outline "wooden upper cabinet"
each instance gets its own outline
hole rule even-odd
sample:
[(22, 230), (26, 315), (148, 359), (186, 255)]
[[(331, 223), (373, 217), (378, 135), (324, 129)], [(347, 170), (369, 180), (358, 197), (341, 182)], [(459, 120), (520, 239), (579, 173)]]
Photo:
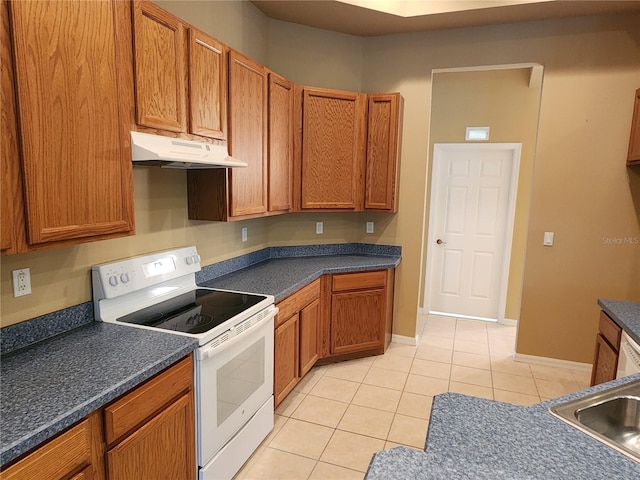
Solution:
[(292, 204), (293, 144), (293, 83), (270, 71), (269, 77), (268, 130), (268, 172), (269, 176), (268, 189), (268, 208), (270, 212), (286, 212), (291, 210)]
[(364, 209), (369, 210), (377, 210), (397, 213), (397, 188), (399, 180), (399, 150), (401, 129), (399, 125), (401, 114), (402, 98), (399, 93), (391, 93), (387, 94), (374, 94), (368, 95), (368, 115), (367, 142)]
[(198, 30), (192, 27), (188, 28), (189, 50), (188, 61), (189, 83), (189, 133), (221, 140), (226, 140), (227, 120), (227, 83), (226, 48), (222, 43)]
[(186, 132), (185, 78), (186, 74), (185, 53), (185, 33), (183, 23), (177, 18), (150, 2), (135, 0), (133, 5), (134, 47), (136, 108), (136, 120), (139, 125), (175, 132)]
[(51, 242), (128, 234), (133, 230), (133, 194), (129, 135), (132, 94), (131, 85), (130, 44), (120, 39), (117, 32), (126, 31), (128, 8), (123, 13), (122, 2), (97, 2), (75, 1), (54, 2), (32, 1), (28, 2), (9, 2), (10, 9), (18, 118), (28, 243), (33, 246)]
[(248, 168), (234, 168), (228, 169), (230, 191), (229, 196), (229, 217), (253, 216), (267, 213), (267, 157), (266, 153), (267, 139), (267, 72), (265, 67), (242, 55), (232, 49), (229, 54), (229, 151), (232, 156), (248, 164)]
[(296, 100), (301, 102), (301, 127), (302, 137), (296, 157), (299, 163), (296, 167), (295, 194), (297, 195), (296, 206), (299, 211), (320, 209), (339, 210), (361, 210), (363, 205), (363, 181), (366, 121), (366, 94), (315, 88), (303, 87), (301, 95), (296, 94)]
[(635, 165), (640, 164), (640, 89), (637, 89), (635, 93), (635, 100), (632, 121), (629, 145), (627, 161), (627, 165)]
[(24, 242), (24, 219), (22, 213), (23, 204), (20, 177), (20, 156), (17, 133), (14, 78), (10, 47), (8, 3), (3, 1), (0, 5), (1, 24), (0, 39), (0, 71), (1, 75), (0, 84), (0, 106), (1, 110), (0, 127), (1, 131), (0, 148), (0, 178), (1, 182), (0, 191), (0, 215), (1, 220), (0, 247), (2, 254), (10, 254), (18, 252), (20, 239)]

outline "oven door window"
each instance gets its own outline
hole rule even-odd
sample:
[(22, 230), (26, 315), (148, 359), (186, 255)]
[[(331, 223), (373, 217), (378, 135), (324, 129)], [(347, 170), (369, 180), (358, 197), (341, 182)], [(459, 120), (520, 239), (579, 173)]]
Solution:
[(217, 370), (217, 425), (219, 426), (239, 408), (242, 408), (245, 403), (265, 382), (265, 338), (263, 337), (242, 351)]
[[(196, 369), (198, 454), (199, 465), (204, 466), (222, 448), (271, 397), (273, 393), (273, 339), (274, 335), (273, 316), (268, 321), (244, 332), (210, 351), (210, 355), (196, 354)], [(200, 350), (207, 350), (206, 344)]]

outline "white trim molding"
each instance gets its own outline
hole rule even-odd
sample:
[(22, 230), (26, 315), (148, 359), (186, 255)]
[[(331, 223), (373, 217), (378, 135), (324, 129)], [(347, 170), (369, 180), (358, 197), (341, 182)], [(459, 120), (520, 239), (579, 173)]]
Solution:
[(402, 344), (415, 346), (418, 345), (419, 341), (419, 337), (417, 335), (414, 337), (410, 337), (394, 334), (392, 334), (391, 342)]
[(503, 318), (499, 318), (498, 320), (498, 324), (506, 326), (518, 326), (518, 320), (514, 319)]
[(514, 352), (513, 361), (546, 366), (564, 368), (568, 368), (581, 371), (590, 372), (592, 369), (592, 365), (588, 363), (584, 363), (539, 356), (518, 353)]

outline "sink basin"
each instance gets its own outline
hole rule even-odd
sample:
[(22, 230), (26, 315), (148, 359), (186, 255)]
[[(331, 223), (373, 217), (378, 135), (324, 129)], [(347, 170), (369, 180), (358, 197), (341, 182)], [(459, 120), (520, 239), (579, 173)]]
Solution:
[(640, 380), (589, 395), (551, 407), (550, 412), (566, 422), (630, 457), (636, 461), (640, 462)]

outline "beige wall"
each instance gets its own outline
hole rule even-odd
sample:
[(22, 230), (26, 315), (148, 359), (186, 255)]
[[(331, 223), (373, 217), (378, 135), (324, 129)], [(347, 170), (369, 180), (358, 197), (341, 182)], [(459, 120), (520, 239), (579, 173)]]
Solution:
[[(227, 224), (187, 221), (185, 173), (134, 168), (137, 236), (2, 258), (2, 327), (91, 299), (88, 268), (96, 263), (184, 244), (197, 244), (206, 264), (271, 245), (356, 241), (403, 245), (403, 260), (396, 277), (395, 334), (415, 336), (421, 265), (423, 261), (422, 243), (425, 202), (432, 68), (535, 62), (545, 65), (538, 148), (535, 164), (518, 346), (518, 352), (586, 362), (590, 360), (597, 317), (596, 297), (607, 297), (640, 300), (640, 246), (602, 244), (602, 236), (639, 236), (640, 177), (637, 171), (624, 168), (633, 92), (640, 84), (640, 15), (590, 17), (468, 29), (415, 33), (362, 39), (268, 20), (248, 2), (159, 2), (163, 6), (226, 43), (297, 82), (361, 91), (402, 91), (405, 101), (399, 213), (395, 215), (375, 214), (304, 214)], [(11, 295), (10, 270), (31, 267), (34, 294), (14, 300)], [(550, 249), (540, 246), (544, 230), (556, 231), (556, 245)], [(376, 221), (376, 234), (366, 235), (363, 228), (367, 219)], [(315, 236), (315, 221), (325, 221), (325, 236)], [(249, 242), (240, 244), (240, 227), (249, 227)]]
[[(519, 320), (530, 202), (532, 177), (541, 88), (541, 83), (530, 85), (531, 68), (519, 68), (482, 71), (456, 72), (443, 72), (434, 74), (432, 85), (432, 104), (430, 124), (429, 151), (432, 157), (434, 143), (464, 143), (466, 126), (489, 126), (491, 143), (522, 143), (509, 274), (505, 314), (506, 319)], [(420, 293), (425, 289), (425, 266), (423, 261), (423, 281)], [(431, 167), (429, 173), (427, 185), (431, 185)], [(428, 210), (425, 221), (428, 225)]]
[[(591, 362), (598, 312), (598, 296), (640, 301), (640, 247), (636, 245), (604, 246), (602, 236), (634, 237), (640, 235), (640, 188), (637, 171), (624, 167), (629, 132), (633, 93), (640, 84), (640, 15), (634, 14), (531, 22), (524, 24), (405, 34), (373, 38), (366, 45), (364, 84), (366, 90), (400, 90), (405, 98), (404, 136), (400, 210), (393, 235), (403, 247), (403, 263), (400, 279), (405, 289), (400, 293), (403, 304), (396, 313), (396, 330), (411, 335), (410, 310), (418, 303), (420, 267), (424, 260), (421, 249), (422, 228), (418, 219), (423, 218), (425, 210), (419, 199), (425, 197), (431, 84), (430, 74), (433, 69), (532, 62), (545, 65), (540, 116), (540, 125), (534, 171), (517, 351), (524, 354), (586, 362)], [(556, 231), (556, 242), (553, 248), (542, 247), (543, 231)]]

